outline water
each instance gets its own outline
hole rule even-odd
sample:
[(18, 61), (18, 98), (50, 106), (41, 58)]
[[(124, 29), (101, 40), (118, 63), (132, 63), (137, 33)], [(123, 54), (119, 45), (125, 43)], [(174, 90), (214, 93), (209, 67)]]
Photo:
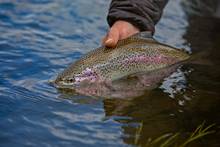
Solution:
[(207, 55), (201, 64), (189, 63), (183, 66), (163, 81), (157, 88), (147, 91), (141, 96), (128, 99), (105, 99), (67, 93), (63, 94), (48, 84), (48, 80), (52, 79), (68, 65), (90, 50), (98, 46), (107, 29), (106, 17), (109, 1), (92, 0), (88, 1), (77, 0), (73, 1), (45, 0), (15, 1), (3, 1), (0, 4), (0, 108), (0, 146), (5, 147), (36, 146), (58, 147), (62, 146), (69, 147), (78, 146), (82, 147), (93, 146), (108, 146), (112, 147), (133, 146), (145, 146), (149, 139), (153, 139), (167, 133), (181, 132), (183, 135), (187, 135), (203, 122), (207, 125), (215, 123), (214, 133), (194, 142), (191, 146), (220, 146), (219, 137), (220, 107), (220, 62), (219, 58), (220, 52), (220, 19), (212, 17), (198, 15), (187, 11), (179, 0), (171, 0), (165, 10), (163, 17), (157, 27), (155, 36), (157, 40), (194, 52), (205, 51)]

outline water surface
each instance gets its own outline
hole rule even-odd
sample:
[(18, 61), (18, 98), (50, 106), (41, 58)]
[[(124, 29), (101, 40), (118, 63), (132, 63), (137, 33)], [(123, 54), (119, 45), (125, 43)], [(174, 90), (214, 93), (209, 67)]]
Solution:
[[(146, 91), (143, 95), (127, 99), (103, 99), (68, 93), (62, 93), (48, 84), (48, 80), (52, 79), (69, 64), (78, 59), (87, 52), (100, 45), (100, 41), (108, 29), (106, 18), (109, 1), (91, 0), (79, 0), (69, 1), (32, 0), (28, 1), (0, 1), (0, 105), (0, 146), (5, 147), (35, 146), (60, 147), (78, 146), (82, 147), (107, 146), (111, 147), (134, 146), (144, 146), (150, 140), (167, 133), (181, 132), (183, 135), (187, 135), (203, 122), (207, 125), (215, 123), (215, 133), (194, 142), (191, 146), (220, 146), (219, 137), (220, 107), (220, 62), (219, 58), (220, 52), (220, 19), (208, 16), (202, 16), (187, 12), (180, 0), (170, 0), (164, 12), (163, 17), (156, 28), (155, 38), (160, 41), (196, 53), (205, 50), (206, 56), (198, 63), (188, 63), (166, 78), (156, 88)], [(141, 126), (141, 131), (137, 131)]]

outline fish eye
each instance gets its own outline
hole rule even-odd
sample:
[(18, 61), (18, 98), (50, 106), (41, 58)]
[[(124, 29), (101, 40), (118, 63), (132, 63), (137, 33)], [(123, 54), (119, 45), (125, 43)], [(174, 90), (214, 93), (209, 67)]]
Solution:
[(68, 80), (70, 81), (68, 82), (74, 82), (76, 80), (72, 78)]
[(70, 83), (76, 82), (75, 81), (75, 79), (73, 78), (69, 78), (65, 80), (65, 82)]

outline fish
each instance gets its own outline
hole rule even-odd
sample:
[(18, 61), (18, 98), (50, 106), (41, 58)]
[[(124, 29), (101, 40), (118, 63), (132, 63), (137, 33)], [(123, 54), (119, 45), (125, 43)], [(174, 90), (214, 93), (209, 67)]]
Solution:
[(110, 85), (103, 83), (92, 83), (81, 86), (77, 86), (70, 90), (71, 89), (59, 89), (60, 93), (65, 95), (66, 93), (74, 95), (74, 94), (78, 94), (91, 97), (111, 98), (130, 99), (141, 96), (147, 93), (150, 93), (150, 91), (158, 87), (160, 83), (167, 80), (165, 78), (169, 77), (173, 73), (182, 67), (177, 64), (176, 64), (169, 67), (146, 73), (138, 73), (129, 77), (120, 79), (113, 81)]
[(159, 42), (153, 38), (151, 32), (141, 32), (122, 40), (120, 40), (114, 48), (110, 48), (103, 46), (93, 50), (88, 53), (81, 58), (70, 65), (62, 72), (58, 75), (54, 82), (57, 88), (73, 88), (81, 85), (85, 85), (93, 83), (111, 83), (120, 79), (128, 77), (138, 73), (148, 73), (172, 66), (173, 65), (178, 64), (185, 61), (190, 58), (189, 54), (181, 49), (176, 48)]

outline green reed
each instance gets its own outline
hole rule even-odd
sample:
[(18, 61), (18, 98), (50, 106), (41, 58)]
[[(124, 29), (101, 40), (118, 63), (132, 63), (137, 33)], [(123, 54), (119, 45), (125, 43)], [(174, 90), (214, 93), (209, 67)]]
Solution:
[[(216, 125), (214, 124), (212, 124), (206, 127), (205, 126), (205, 122), (204, 122), (196, 128), (191, 134), (182, 141), (181, 142), (179, 141), (181, 137), (181, 133), (178, 132), (173, 134), (174, 133), (165, 134), (154, 139), (150, 141), (145, 145), (142, 146), (146, 147), (185, 147), (194, 141), (199, 139), (207, 135), (211, 134), (215, 132), (214, 130), (210, 130)], [(143, 127), (143, 123), (142, 122), (139, 128), (138, 127), (137, 134), (139, 135), (136, 135), (135, 140), (135, 145), (139, 146), (138, 143), (138, 139), (139, 141), (141, 131)]]

